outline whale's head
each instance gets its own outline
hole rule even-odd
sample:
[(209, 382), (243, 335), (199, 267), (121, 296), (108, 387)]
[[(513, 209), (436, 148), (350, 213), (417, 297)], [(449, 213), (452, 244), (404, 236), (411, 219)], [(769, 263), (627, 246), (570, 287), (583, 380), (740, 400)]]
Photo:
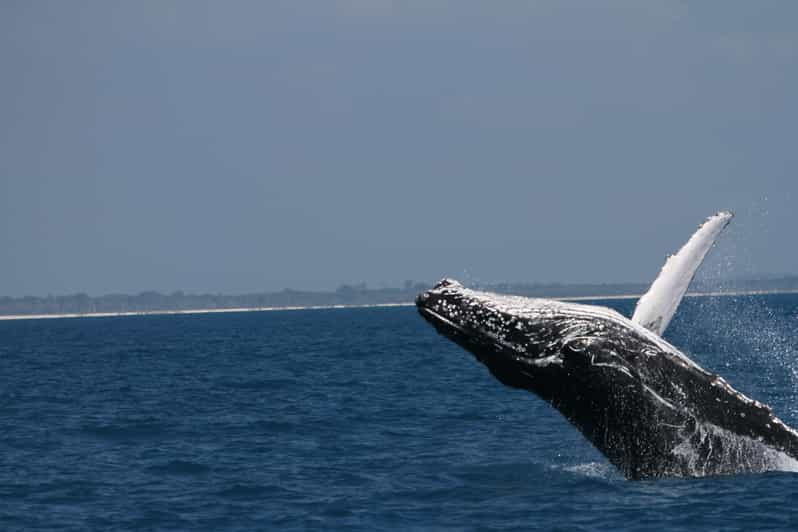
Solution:
[[(510, 337), (515, 335), (515, 318), (509, 310), (498, 304), (498, 296), (468, 289), (456, 280), (444, 278), (431, 289), (418, 295), (416, 301), (417, 310), (440, 333), (475, 353), (478, 357), (486, 351), (496, 349), (503, 350), (510, 345)], [(515, 346), (519, 340), (526, 340), (522, 338), (516, 338)]]
[[(564, 353), (569, 348), (578, 348), (577, 336), (584, 338), (589, 329), (595, 329), (595, 321), (591, 319), (580, 319), (578, 315), (569, 317), (564, 311), (566, 304), (551, 300), (502, 295), (469, 289), (453, 279), (444, 279), (431, 289), (418, 295), (416, 305), (419, 312), (440, 333), (475, 355), (477, 359), (486, 364), (504, 384), (527, 387), (529, 375), (550, 372), (562, 366)], [(524, 375), (523, 383), (517, 382), (519, 375)]]
[(418, 295), (416, 305), (419, 312), (440, 333), (475, 355), (482, 362), (505, 384), (529, 388), (529, 379), (565, 370), (570, 371), (591, 361), (587, 353), (613, 342), (620, 335), (612, 334), (625, 326), (621, 322), (628, 321), (609, 309), (550, 300), (504, 295), (469, 289), (455, 280), (444, 279), (431, 289)]

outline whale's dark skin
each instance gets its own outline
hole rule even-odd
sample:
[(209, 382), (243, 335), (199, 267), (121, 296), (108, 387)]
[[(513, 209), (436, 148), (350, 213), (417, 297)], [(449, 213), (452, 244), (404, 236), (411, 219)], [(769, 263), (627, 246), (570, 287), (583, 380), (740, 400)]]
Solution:
[(559, 411), (629, 479), (756, 472), (779, 468), (798, 457), (798, 433), (776, 418), (768, 407), (741, 394), (716, 375), (702, 369), (666, 341), (608, 308), (492, 294), (466, 289), (455, 281), (445, 280), (417, 297), (417, 311), (440, 332), (476, 356), (501, 383), (533, 392)]

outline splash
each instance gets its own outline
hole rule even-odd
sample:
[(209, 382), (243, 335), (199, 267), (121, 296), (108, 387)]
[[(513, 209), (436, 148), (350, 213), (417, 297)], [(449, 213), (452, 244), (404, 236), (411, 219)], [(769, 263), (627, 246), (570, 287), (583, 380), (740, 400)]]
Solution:
[[(780, 405), (780, 412), (774, 412), (792, 426), (798, 419), (798, 348), (795, 344), (797, 325), (794, 316), (794, 306), (776, 296), (740, 296), (735, 297), (702, 297), (691, 300), (683, 331), (686, 350), (693, 359), (703, 363), (704, 354), (713, 353), (714, 368), (707, 368), (722, 373), (734, 373), (737, 377), (731, 384), (747, 395), (763, 399), (767, 403)], [(781, 452), (753, 439), (732, 433), (710, 424), (701, 424), (674, 451), (680, 457), (687, 475), (696, 476), (773, 471), (798, 472), (798, 461)]]
[(616, 469), (611, 464), (604, 462), (589, 462), (568, 466), (562, 467), (563, 471), (590, 478), (608, 480), (622, 478)]
[[(764, 399), (766, 403), (780, 405), (782, 419), (790, 425), (798, 422), (798, 318), (793, 300), (786, 300), (777, 295), (698, 297), (689, 302), (689, 324), (684, 320), (679, 334), (685, 342), (679, 342), (688, 355), (702, 363), (702, 353), (714, 353), (723, 361), (720, 367), (704, 366), (722, 374), (731, 371), (742, 377), (742, 381), (732, 383), (746, 394)], [(766, 197), (754, 201), (746, 208), (738, 209), (738, 221), (699, 271), (696, 279), (704, 291), (713, 292), (734, 289), (734, 280), (749, 277), (756, 271), (761, 271), (754, 243), (762, 240), (762, 236), (768, 232), (768, 201)]]
[(779, 305), (778, 296), (697, 297), (691, 302), (690, 323), (679, 332), (686, 340), (685, 351), (699, 362), (703, 358), (702, 353), (712, 352), (719, 355), (711, 358), (723, 360), (721, 367), (711, 368), (721, 373), (731, 370), (744, 380), (732, 383), (746, 394), (763, 398), (765, 402), (787, 405), (787, 412), (781, 412), (784, 419), (789, 425), (798, 421), (798, 345), (795, 341), (798, 325), (792, 306)]

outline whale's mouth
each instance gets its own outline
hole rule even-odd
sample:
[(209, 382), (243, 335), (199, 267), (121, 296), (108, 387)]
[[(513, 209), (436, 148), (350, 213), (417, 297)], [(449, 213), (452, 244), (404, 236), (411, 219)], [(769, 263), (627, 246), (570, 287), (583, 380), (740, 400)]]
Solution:
[(438, 313), (426, 307), (417, 304), (418, 311), (425, 319), (438, 329), (444, 328), (462, 334), (467, 334), (467, 332), (464, 328)]
[(417, 309), (420, 315), (429, 323), (433, 326), (437, 333), (447, 338), (473, 354), (479, 361), (489, 357), (490, 349), (486, 350), (486, 345), (478, 331), (473, 330), (463, 325), (456, 323), (451, 319), (417, 301)]

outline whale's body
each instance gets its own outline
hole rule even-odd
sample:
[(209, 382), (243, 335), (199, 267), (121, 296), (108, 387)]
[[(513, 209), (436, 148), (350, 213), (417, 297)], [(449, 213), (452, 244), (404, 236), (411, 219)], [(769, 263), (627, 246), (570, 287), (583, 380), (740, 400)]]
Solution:
[(669, 476), (697, 476), (778, 469), (791, 457), (798, 458), (798, 434), (773, 415), (769, 408), (733, 389), (720, 376), (707, 372), (659, 336), (608, 308), (486, 293), (463, 288), (459, 283), (447, 280), (417, 297), (417, 309), (438, 331), (475, 355), (503, 384), (532, 391), (560, 412), (628, 478), (636, 479)]
[[(470, 352), (503, 384), (532, 391), (559, 411), (629, 479), (675, 476), (696, 476), (772, 470), (798, 466), (798, 433), (773, 415), (770, 408), (741, 394), (717, 375), (704, 370), (659, 335), (670, 320), (693, 274), (722, 227), (698, 251), (690, 246), (696, 235), (666, 266), (647, 297), (642, 299), (633, 321), (606, 307), (503, 295), (467, 289), (455, 281), (445, 279), (434, 288), (419, 295), (416, 302), (419, 313), (441, 333)], [(710, 231), (712, 218), (697, 233)], [(680, 292), (676, 298), (668, 290), (671, 286)], [(690, 261), (681, 261), (686, 248)]]

